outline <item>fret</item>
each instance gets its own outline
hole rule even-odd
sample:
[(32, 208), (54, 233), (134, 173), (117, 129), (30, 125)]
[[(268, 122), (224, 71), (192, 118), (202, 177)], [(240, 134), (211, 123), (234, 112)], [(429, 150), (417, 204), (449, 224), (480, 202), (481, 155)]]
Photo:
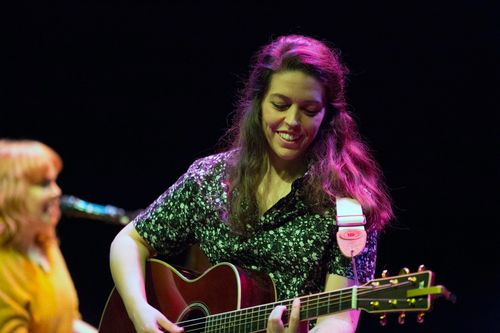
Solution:
[(213, 332), (217, 332), (217, 324), (218, 316), (212, 316), (212, 324), (211, 331), (209, 332), (215, 333)]
[(222, 323), (222, 319), (220, 315), (216, 315), (215, 317), (214, 324), (214, 328), (213, 332), (218, 333), (216, 332), (221, 332), (221, 330), (220, 328)]
[(354, 309), (357, 308), (357, 286), (355, 286), (352, 288), (351, 301), (351, 305), (350, 307)]
[(228, 328), (229, 323), (228, 322), (228, 314), (223, 314), (222, 317), (222, 332), (225, 333), (230, 333), (229, 329)]
[(280, 303), (269, 304), (266, 306), (262, 306), (258, 308), (257, 324), (256, 326), (257, 330), (265, 330), (267, 326), (267, 321), (270, 314), (275, 307), (279, 305), (282, 305), (281, 301)]
[(332, 304), (331, 298), (332, 294), (331, 294), (329, 295), (328, 296), (328, 301), (326, 302), (327, 304), (326, 303), (327, 308), (326, 309), (325, 314), (327, 313), (329, 314), (331, 310), (330, 311), (330, 307)]
[(249, 331), (257, 330), (256, 329), (256, 323), (255, 325), (256, 319), (256, 315), (255, 313), (256, 309), (255, 307), (251, 309), (250, 314), (250, 318), (249, 323), (250, 329)]
[(265, 312), (266, 306), (259, 306), (255, 308), (254, 321), (253, 329), (256, 331), (260, 330), (262, 325), (262, 321), (261, 314), (264, 312), (268, 313), (267, 312), (266, 310)]
[(234, 332), (233, 327), (235, 323), (234, 320), (234, 312), (227, 314), (227, 332)]
[(228, 314), (227, 319), (228, 325), (227, 323), (227, 328), (228, 332), (234, 333), (234, 328), (236, 324), (235, 319), (235, 312), (232, 312)]
[(339, 312), (342, 311), (342, 288), (339, 292), (338, 310)]
[(242, 314), (235, 312), (233, 317), (234, 323), (234, 332), (239, 333), (241, 333), (241, 328), (240, 330), (241, 324), (241, 315)]
[(213, 332), (213, 316), (210, 315), (206, 317), (205, 326), (206, 326), (205, 331), (206, 333), (210, 333)]
[(247, 310), (247, 313), (245, 321), (245, 329), (249, 332), (253, 331), (254, 329), (254, 320), (255, 322), (254, 314), (255, 308), (251, 308)]
[(315, 298), (316, 299), (315, 302), (315, 317), (318, 317), (319, 313), (319, 295), (316, 295)]
[(211, 316), (207, 316), (205, 319), (204, 332), (208, 333), (211, 332), (211, 327), (210, 329), (211, 323)]
[(240, 325), (239, 324), (237, 320), (237, 315), (236, 317), (237, 312), (232, 312), (230, 315), (229, 319), (230, 325), (230, 332), (236, 332), (236, 327)]
[(245, 332), (249, 332), (251, 329), (250, 321), (251, 319), (251, 310), (249, 309), (244, 309), (243, 311), (242, 309), (241, 320), (241, 325), (244, 333)]
[(213, 328), (212, 330), (213, 324), (213, 316), (210, 315), (206, 317), (206, 327), (205, 332), (208, 333), (213, 332)]
[(249, 327), (249, 332), (252, 331), (256, 331), (258, 326), (257, 318), (258, 314), (258, 308), (260, 307), (255, 307), (250, 310), (250, 311), (248, 323)]

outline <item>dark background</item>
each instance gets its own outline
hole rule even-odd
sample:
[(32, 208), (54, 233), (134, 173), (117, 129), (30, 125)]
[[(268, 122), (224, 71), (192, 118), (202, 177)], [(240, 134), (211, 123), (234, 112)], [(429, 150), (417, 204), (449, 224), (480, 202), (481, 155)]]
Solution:
[[(65, 192), (95, 203), (115, 205), (130, 210), (146, 207), (184, 172), (194, 159), (210, 154), (227, 125), (237, 91), (246, 77), (251, 54), (273, 37), (283, 34), (300, 33), (330, 41), (342, 51), (342, 57), (351, 70), (347, 99), (367, 142), (371, 145), (384, 171), (394, 202), (397, 218), (380, 240), (377, 275), (385, 268), (395, 275), (405, 265), (413, 271), (422, 263), (436, 273), (436, 283), (445, 285), (459, 297), (455, 305), (439, 298), (423, 326), (415, 324), (410, 314), (406, 326), (399, 326), (392, 315), (386, 328), (380, 328), (376, 315), (363, 314), (358, 332), (500, 332), (496, 316), (500, 313), (497, 227), (498, 149), (496, 93), (498, 89), (499, 13), (492, 1), (447, 0), (430, 2), (328, 1), (233, 3), (158, 1), (114, 1), (16, 2), (15, 9), (6, 11), (7, 39), (3, 44), (4, 66), (0, 126), (0, 137), (39, 139), (58, 150), (66, 164), (58, 182)], [(59, 226), (61, 245), (79, 293), (82, 315), (96, 326), (112, 285), (108, 266), (108, 248), (119, 227), (91, 220), (63, 218)]]

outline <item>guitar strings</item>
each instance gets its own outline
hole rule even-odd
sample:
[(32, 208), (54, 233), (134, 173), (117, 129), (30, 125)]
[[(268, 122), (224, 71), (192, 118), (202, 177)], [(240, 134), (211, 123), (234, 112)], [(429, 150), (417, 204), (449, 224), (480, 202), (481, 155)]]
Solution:
[[(191, 329), (194, 326), (203, 326), (194, 329), (203, 329), (210, 321), (207, 322), (207, 318), (212, 320), (213, 324), (206, 328), (218, 330), (222, 328), (227, 329), (233, 326), (241, 326), (241, 324), (247, 325), (261, 322), (266, 319), (273, 308), (278, 305), (284, 305), (288, 308), (290, 307), (293, 300), (287, 300), (285, 301), (272, 303), (228, 312), (221, 314), (215, 314), (208, 317), (195, 319), (177, 323), (182, 327)], [(305, 300), (301, 305), (301, 312), (305, 312), (310, 310), (310, 308), (316, 308), (320, 305), (331, 303), (332, 307), (339, 304), (339, 300), (342, 302), (350, 299), (352, 292), (346, 292), (343, 296), (341, 292), (339, 298), (327, 292), (324, 293), (320, 294), (317, 294), (321, 296), (305, 296)], [(365, 287), (366, 288), (360, 287), (358, 295), (366, 294), (363, 289), (369, 292), (373, 288)], [(231, 312), (235, 312), (239, 311), (240, 313), (231, 318)], [(390, 287), (380, 287), (376, 290), (380, 290), (390, 288)], [(224, 323), (229, 319), (231, 319), (232, 323)], [(186, 325), (182, 325), (195, 321), (197, 322)], [(253, 309), (259, 309), (252, 313)]]
[[(211, 332), (214, 330), (234, 328), (240, 326), (252, 325), (261, 322), (267, 318), (272, 309), (278, 305), (286, 305), (288, 310), (294, 300), (285, 300), (287, 301), (278, 302), (246, 308), (220, 314), (216, 314), (205, 317), (188, 320), (176, 323), (178, 325), (184, 328), (186, 332), (199, 332), (194, 330), (198, 330), (209, 329), (205, 332)], [(352, 295), (352, 291), (346, 291), (345, 295), (340, 292), (340, 296), (333, 295), (329, 292), (322, 293), (317, 296), (302, 296), (306, 299), (301, 304), (300, 312), (304, 312), (330, 304), (329, 307), (334, 307), (350, 299)], [(360, 286), (358, 290), (358, 296), (362, 296), (373, 291), (373, 287), (364, 287)], [(394, 285), (378, 286), (377, 291), (394, 287)], [(229, 318), (232, 323), (225, 323)], [(231, 318), (231, 312), (234, 312), (234, 317)], [(257, 311), (252, 310), (257, 308)], [(240, 312), (237, 315), (236, 311)]]
[[(223, 314), (216, 314), (210, 317), (200, 318), (201, 322), (194, 324), (182, 326), (182, 323), (176, 323), (185, 328), (185, 332), (199, 332), (205, 330), (204, 332), (215, 332), (221, 329), (225, 330), (242, 326), (250, 325), (251, 326), (256, 323), (261, 323), (265, 321), (273, 308), (278, 305), (285, 305), (288, 309), (291, 305), (291, 300), (280, 302), (254, 307), (259, 310), (252, 312), (248, 311), (253, 308), (242, 309), (245, 313), (242, 312), (231, 318), (231, 311)], [(309, 308), (307, 303), (319, 303), (316, 301), (305, 301), (301, 306), (301, 311), (307, 311)], [(350, 295), (346, 295), (343, 300), (348, 300)], [(332, 306), (334, 306), (339, 303), (332, 303)], [(231, 323), (225, 323), (229, 319)], [(208, 318), (208, 321), (204, 320)]]
[[(211, 319), (216, 324), (210, 327), (215, 329), (224, 328), (228, 328), (228, 326), (236, 326), (236, 324), (231, 325), (222, 321), (230, 319), (232, 323), (237, 323), (238, 325), (243, 322), (249, 322), (244, 325), (255, 323), (255, 321), (249, 321), (248, 319), (262, 321), (263, 317), (265, 319), (273, 308), (278, 305), (285, 305), (289, 308), (293, 300), (286, 300), (279, 302), (272, 303), (265, 305), (260, 305), (249, 308), (241, 309), (223, 313), (211, 315), (207, 317), (180, 322), (177, 324), (186, 324), (190, 322), (198, 322), (182, 326), (186, 328), (198, 325), (204, 325), (207, 323), (206, 318)], [(341, 297), (335, 298), (336, 295), (333, 295), (329, 292), (325, 292), (314, 296), (303, 296), (305, 299), (301, 306), (301, 312), (309, 311), (312, 308), (317, 309), (319, 305), (323, 305), (333, 301), (347, 301), (353, 293), (348, 292), (343, 295), (340, 293)], [(359, 291), (358, 296), (368, 293), (374, 289), (370, 287), (361, 287), (357, 290)], [(379, 286), (376, 291), (394, 287), (400, 285), (409, 284), (406, 282), (395, 285)], [(252, 309), (259, 309), (250, 315), (248, 315), (248, 312), (253, 311)], [(371, 300), (367, 298), (357, 298), (360, 300)], [(333, 303), (328, 307), (337, 305), (339, 303)], [(233, 318), (230, 317), (231, 313), (235, 313)], [(378, 297), (376, 300), (380, 300)], [(235, 312), (241, 312), (238, 314)]]

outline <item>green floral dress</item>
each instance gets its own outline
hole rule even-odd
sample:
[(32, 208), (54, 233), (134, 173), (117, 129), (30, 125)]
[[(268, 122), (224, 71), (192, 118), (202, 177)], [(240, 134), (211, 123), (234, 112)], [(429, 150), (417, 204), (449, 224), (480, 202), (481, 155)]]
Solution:
[[(175, 255), (197, 242), (212, 263), (230, 262), (243, 268), (268, 273), (275, 281), (279, 300), (287, 299), (302, 295), (323, 291), (327, 272), (353, 278), (351, 261), (343, 256), (338, 247), (335, 235), (337, 230), (334, 207), (323, 214), (312, 213), (300, 195), (303, 178), (298, 179), (293, 183), (291, 192), (280, 200), (261, 217), (252, 235), (245, 239), (232, 234), (227, 223), (227, 186), (224, 180), (226, 174), (227, 162), (233, 152), (226, 152), (196, 160), (190, 167), (186, 173), (139, 216), (134, 221), (136, 230), (162, 257)], [(368, 234), (367, 245), (361, 254), (356, 257), (357, 274), (360, 281), (365, 281), (373, 277), (375, 267), (377, 234), (373, 232)]]

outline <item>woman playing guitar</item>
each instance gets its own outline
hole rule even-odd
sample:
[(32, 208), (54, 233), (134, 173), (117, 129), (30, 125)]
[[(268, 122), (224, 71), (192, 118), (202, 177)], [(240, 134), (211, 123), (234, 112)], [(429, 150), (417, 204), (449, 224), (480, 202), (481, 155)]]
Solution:
[[(145, 261), (154, 254), (174, 255), (189, 245), (198, 244), (213, 264), (229, 262), (243, 268), (268, 274), (275, 282), (278, 301), (353, 285), (355, 276), (364, 282), (374, 274), (377, 236), (392, 215), (391, 205), (378, 167), (360, 138), (354, 121), (347, 110), (344, 91), (347, 70), (340, 61), (337, 51), (318, 40), (303, 36), (291, 35), (277, 38), (257, 53), (239, 103), (235, 119), (225, 138), (229, 144), (224, 152), (196, 160), (184, 175), (130, 224), (117, 235), (111, 246), (111, 270), (116, 287), (137, 332), (182, 332), (183, 328), (173, 323), (177, 318), (168, 318), (148, 303), (145, 290)], [(367, 222), (367, 240), (365, 249), (355, 257), (355, 265), (341, 253), (336, 240), (336, 197), (354, 198), (362, 205)], [(296, 299), (291, 311), (284, 318), (285, 306), (277, 306), (268, 317), (267, 332), (305, 332), (310, 326), (314, 332), (355, 332), (359, 311), (351, 310), (319, 318), (317, 322), (305, 326), (298, 321), (300, 304)]]

